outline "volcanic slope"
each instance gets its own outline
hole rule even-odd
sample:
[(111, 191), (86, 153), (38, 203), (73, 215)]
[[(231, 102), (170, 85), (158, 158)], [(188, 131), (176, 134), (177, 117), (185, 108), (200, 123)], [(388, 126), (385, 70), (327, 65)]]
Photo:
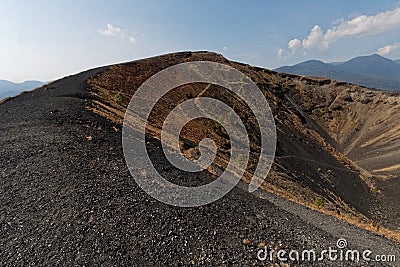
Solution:
[[(376, 177), (351, 162), (340, 150), (340, 143), (335, 140), (327, 126), (299, 107), (300, 100), (290, 97), (291, 82), (303, 78), (283, 76), (274, 72), (228, 61), (219, 55), (206, 52), (184, 52), (91, 70), (59, 80), (32, 92), (28, 92), (0, 104), (1, 124), (0, 199), (0, 266), (25, 265), (137, 265), (141, 266), (192, 265), (241, 265), (264, 264), (255, 258), (260, 244), (288, 249), (315, 249), (319, 251), (335, 246), (337, 238), (347, 238), (351, 249), (371, 249), (376, 253), (399, 254), (399, 243), (264, 191), (251, 194), (241, 189), (245, 182), (218, 201), (202, 207), (192, 208), (177, 208), (160, 203), (149, 196), (133, 181), (124, 162), (121, 141), (121, 119), (130, 97), (142, 82), (157, 71), (177, 63), (198, 60), (209, 60), (232, 65), (251, 77), (263, 91), (275, 115), (278, 137), (277, 155), (274, 165), (263, 186), (267, 190), (298, 202), (312, 206), (317, 196), (325, 199), (324, 210), (347, 215), (368, 222), (376, 208), (381, 209), (379, 185)], [(165, 160), (158, 137), (159, 122), (156, 116), (150, 123), (147, 148), (157, 169), (171, 181), (191, 185), (205, 183), (216, 178), (212, 170), (183, 176)], [(204, 90), (205, 84), (182, 86), (160, 104), (156, 111), (162, 115), (179, 102), (176, 98), (184, 99)], [(225, 137), (223, 131), (214, 132), (210, 123), (210, 133), (220, 144), (219, 156), (221, 168), (226, 157)], [(184, 131), (188, 146), (200, 137)], [(210, 87), (216, 98), (222, 98), (222, 89)], [(312, 266), (337, 266), (337, 263), (323, 261)], [(207, 126), (208, 121), (198, 121), (191, 126)], [(227, 101), (235, 101), (235, 96), (225, 95)], [(319, 82), (314, 85), (316, 90), (324, 83)], [(317, 81), (302, 80), (308, 85)], [(257, 140), (257, 133), (250, 132), (252, 136)], [(294, 262), (291, 266), (303, 265)]]
[[(354, 85), (321, 78), (312, 78), (278, 73), (236, 62), (232, 62), (217, 54), (204, 52), (183, 52), (113, 66), (89, 80), (92, 90), (94, 111), (115, 121), (121, 123), (126, 107), (135, 91), (148, 77), (169, 66), (184, 62), (199, 60), (208, 60), (230, 65), (248, 75), (262, 90), (274, 114), (278, 137), (275, 162), (264, 184), (264, 189), (309, 206), (314, 206), (316, 199), (323, 199), (325, 211), (376, 226), (381, 224), (395, 231), (399, 226), (399, 212), (396, 208), (400, 200), (395, 191), (398, 185), (397, 170), (399, 160), (396, 147), (398, 143), (397, 136), (400, 132), (397, 128), (397, 120), (395, 116), (387, 117), (388, 113), (394, 115), (398, 107), (399, 94), (391, 92), (375, 91)], [(252, 118), (250, 112), (246, 111), (246, 106), (236, 97), (218, 87), (199, 84), (191, 84), (177, 89), (166, 96), (156, 107), (155, 115), (150, 122), (152, 135), (159, 139), (163, 118), (178, 104), (191, 97), (199, 95), (211, 97), (230, 102), (231, 106), (236, 106), (241, 118)], [(196, 143), (204, 133), (198, 130), (190, 132), (190, 129), (208, 129), (206, 132), (219, 142), (221, 151), (219, 165), (223, 167), (227, 157), (224, 148), (229, 147), (223, 133), (216, 133), (212, 122), (199, 120), (183, 132), (187, 140)], [(260, 141), (256, 127), (248, 127), (255, 148)], [(250, 174), (257, 162), (253, 157), (248, 167)], [(380, 148), (380, 161), (375, 156), (377, 144)], [(114, 97), (118, 94), (124, 95), (124, 99), (116, 102)], [(369, 130), (364, 121), (374, 125), (373, 130)], [(376, 138), (386, 141), (383, 145)], [(191, 148), (190, 144), (186, 144), (187, 149)], [(255, 121), (247, 119), (250, 124)]]

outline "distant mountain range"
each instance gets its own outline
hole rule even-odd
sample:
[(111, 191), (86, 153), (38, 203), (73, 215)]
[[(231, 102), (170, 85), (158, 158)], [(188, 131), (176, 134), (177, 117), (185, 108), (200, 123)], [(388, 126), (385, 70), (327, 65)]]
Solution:
[(42, 86), (45, 82), (38, 81), (32, 80), (34, 81), (27, 81), (20, 83), (15, 83), (5, 80), (0, 80), (0, 100), (5, 98), (7, 97), (14, 96), (23, 91), (31, 90), (38, 87)]
[(327, 63), (317, 60), (311, 60), (300, 63), (293, 66), (285, 66), (275, 69), (276, 71), (300, 75), (311, 76), (320, 76), (356, 84), (372, 88), (390, 90), (400, 90), (400, 60), (391, 60), (376, 54), (368, 56), (362, 56), (351, 59), (345, 62), (339, 62)]

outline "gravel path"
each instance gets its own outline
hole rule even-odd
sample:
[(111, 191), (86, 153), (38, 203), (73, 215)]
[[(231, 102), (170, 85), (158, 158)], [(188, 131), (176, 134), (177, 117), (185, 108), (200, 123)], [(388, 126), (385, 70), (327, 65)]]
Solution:
[[(270, 266), (272, 262), (257, 260), (258, 244), (263, 243), (268, 246), (290, 250), (314, 249), (318, 251), (331, 247), (335, 248), (337, 238), (346, 238), (350, 249), (368, 249), (381, 254), (395, 254), (399, 259), (399, 244), (267, 193), (249, 194), (239, 186), (217, 202), (199, 208), (179, 208), (165, 205), (151, 198), (134, 183), (128, 171), (123, 158), (120, 127), (84, 108), (90, 100), (89, 90), (84, 81), (99, 70), (92, 70), (56, 82), (43, 89), (21, 95), (0, 105), (1, 122), (0, 133), (0, 266), (262, 266)], [(172, 180), (189, 179), (195, 183), (207, 181), (212, 178), (206, 173), (198, 173), (187, 177), (169, 166), (163, 159), (160, 145), (157, 141), (149, 139), (148, 149), (156, 160), (155, 165)], [(396, 266), (396, 263), (386, 264), (358, 262), (291, 262), (289, 266)], [(257, 194), (265, 194), (262, 200)]]

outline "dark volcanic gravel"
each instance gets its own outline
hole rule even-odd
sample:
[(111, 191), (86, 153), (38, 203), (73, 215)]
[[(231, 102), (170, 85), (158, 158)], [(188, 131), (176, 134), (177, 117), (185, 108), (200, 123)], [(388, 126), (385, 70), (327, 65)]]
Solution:
[[(120, 127), (84, 108), (90, 100), (89, 89), (84, 81), (99, 70), (93, 70), (77, 75), (68, 77), (37, 91), (27, 93), (1, 104), (0, 143), (1, 147), (0, 166), (0, 266), (218, 266), (234, 266), (273, 265), (268, 261), (257, 260), (258, 244), (262, 243), (288, 250), (314, 249), (318, 251), (336, 246), (336, 241), (339, 237), (346, 238), (345, 234), (364, 233), (349, 239), (349, 248), (363, 247), (373, 239), (371, 250), (379, 249), (392, 254), (398, 252), (399, 244), (336, 220), (324, 222), (325, 227), (319, 227), (321, 215), (292, 203), (291, 209), (284, 210), (285, 201), (280, 207), (238, 188), (233, 189), (228, 195), (214, 203), (199, 208), (179, 208), (166, 205), (151, 198), (134, 183), (126, 167), (122, 151)], [(366, 263), (334, 262), (290, 262), (290, 266), (366, 266)], [(157, 142), (150, 140), (149, 149), (153, 153), (161, 153), (160, 146)], [(187, 177), (194, 180), (211, 179), (203, 173)], [(175, 172), (166, 170), (166, 174), (174, 178)], [(367, 266), (392, 266), (387, 264), (371, 264)], [(340, 223), (340, 237), (336, 231)], [(158, 165), (164, 164), (161, 160)]]

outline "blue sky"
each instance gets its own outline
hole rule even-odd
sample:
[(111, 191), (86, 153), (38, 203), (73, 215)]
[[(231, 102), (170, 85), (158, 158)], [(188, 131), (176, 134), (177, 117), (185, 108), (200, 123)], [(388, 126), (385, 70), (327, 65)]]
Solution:
[(221, 53), (229, 59), (269, 68), (293, 64), (310, 59), (320, 59), (326, 61), (341, 61), (355, 56), (379, 53), (388, 58), (400, 59), (400, 2), (387, 0), (353, 1), (283, 1), (150, 1), (0, 1), (0, 78), (18, 82), (30, 79), (51, 80), (97, 66), (127, 61), (175, 51), (192, 50), (207, 50)]

